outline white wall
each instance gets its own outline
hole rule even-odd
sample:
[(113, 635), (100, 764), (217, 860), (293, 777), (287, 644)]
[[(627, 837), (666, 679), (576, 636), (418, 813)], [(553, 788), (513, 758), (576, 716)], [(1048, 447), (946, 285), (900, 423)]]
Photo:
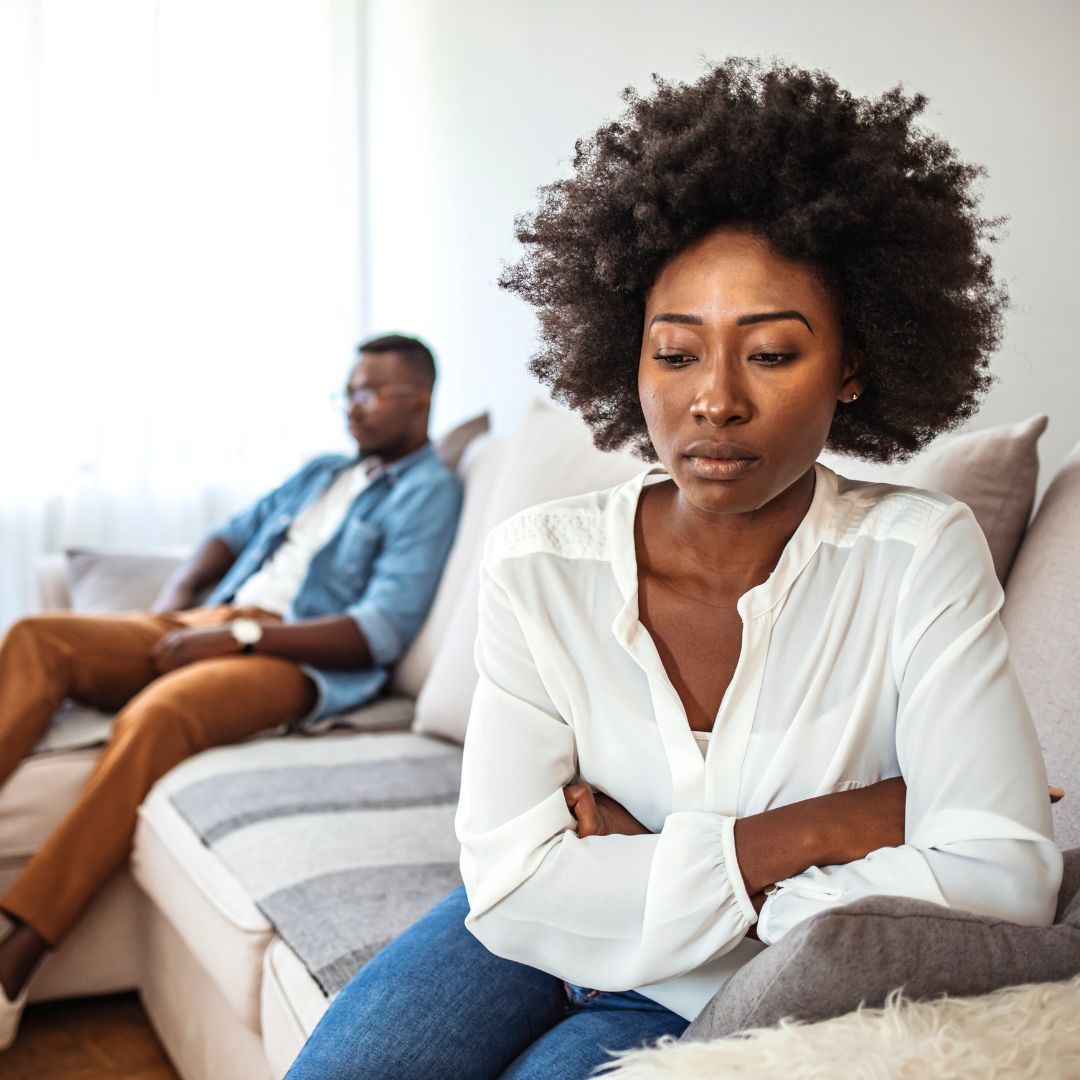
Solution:
[(1043, 482), (1080, 436), (1080, 372), (1068, 326), (1077, 286), (1075, 255), (1080, 230), (1072, 196), (1080, 158), (1080, 133), (1074, 119), (1080, 76), (1073, 54), (1080, 35), (1080, 6), (1061, 0), (959, 0), (885, 5), (857, 0), (779, 0), (757, 5), (719, 0), (367, 0), (368, 224), (366, 317), (370, 329), (413, 328), (431, 338), (444, 365), (435, 426), (440, 427), (490, 404), (502, 429), (513, 425), (537, 389), (524, 369), (535, 342), (531, 312), (494, 286), (502, 262), (515, 258), (513, 215), (533, 208), (535, 188), (567, 172), (575, 138), (621, 110), (618, 91), (627, 84), (646, 90), (651, 72), (687, 80), (697, 76), (703, 58), (718, 60), (730, 54), (780, 56), (804, 66), (825, 68), (854, 93), (879, 93), (899, 81), (931, 97), (924, 121), (953, 142), (964, 157), (988, 165), (984, 212), (1010, 215), (1008, 234), (997, 249), (997, 268), (1013, 295), (1007, 338), (994, 366), (1000, 380), (973, 426), (982, 427), (1047, 411), (1052, 421), (1042, 444)]

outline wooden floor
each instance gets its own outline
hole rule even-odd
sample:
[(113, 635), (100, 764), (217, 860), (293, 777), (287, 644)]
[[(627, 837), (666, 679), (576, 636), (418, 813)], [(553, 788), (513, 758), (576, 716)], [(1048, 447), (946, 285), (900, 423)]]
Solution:
[(171, 1067), (134, 993), (120, 995), (57, 1002), (30, 1006), (24, 1014), (17, 1039), (8, 1051), (0, 1054), (0, 1080), (102, 1080), (116, 1078), (131, 1080), (180, 1080)]

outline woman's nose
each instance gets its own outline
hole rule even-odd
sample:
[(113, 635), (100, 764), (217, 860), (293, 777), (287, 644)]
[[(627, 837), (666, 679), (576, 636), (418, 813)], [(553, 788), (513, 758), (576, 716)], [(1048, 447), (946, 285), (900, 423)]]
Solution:
[(691, 406), (692, 415), (698, 416), (719, 427), (748, 420), (752, 411), (748, 390), (736, 361), (722, 358), (699, 365), (700, 379)]

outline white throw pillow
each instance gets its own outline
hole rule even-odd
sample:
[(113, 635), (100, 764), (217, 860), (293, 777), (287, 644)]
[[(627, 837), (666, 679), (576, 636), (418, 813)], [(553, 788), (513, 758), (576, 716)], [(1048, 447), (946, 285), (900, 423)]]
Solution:
[(436, 654), (453, 632), (453, 621), (459, 598), (465, 593), (475, 606), (477, 593), (476, 560), (487, 533), (493, 492), (506, 454), (506, 441), (485, 435), (471, 444), (458, 470), (464, 485), (464, 502), (454, 542), (450, 552), (430, 611), (419, 633), (395, 667), (391, 682), (391, 691), (416, 698), (429, 675)]
[[(471, 548), (468, 571), (462, 581), (453, 614), (443, 634), (429, 672), (418, 695), (413, 730), (462, 743), (477, 677), (472, 653), (477, 629), (478, 573), (484, 538), (492, 527), (525, 508), (550, 500), (614, 486), (647, 468), (642, 460), (627, 454), (601, 452), (594, 447), (590, 430), (576, 414), (537, 402), (507, 446), (503, 463), (492, 488), (484, 524)], [(466, 506), (471, 498), (466, 480)]]

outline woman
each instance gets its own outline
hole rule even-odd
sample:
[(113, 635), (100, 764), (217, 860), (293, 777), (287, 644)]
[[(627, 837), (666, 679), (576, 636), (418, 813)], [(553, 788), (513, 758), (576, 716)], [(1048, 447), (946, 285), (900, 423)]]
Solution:
[(1049, 924), (1060, 877), (1038, 741), (1010, 667), (998, 613), (1002, 597), (983, 538), (967, 507), (938, 494), (847, 481), (815, 462), (823, 447), (880, 461), (908, 455), (973, 414), (1006, 303), (981, 246), (990, 225), (975, 214), (975, 167), (959, 162), (946, 143), (912, 126), (925, 101), (894, 90), (877, 100), (852, 99), (824, 74), (729, 60), (691, 86), (665, 84), (578, 146), (574, 176), (545, 188), (539, 211), (518, 228), (528, 253), (502, 283), (538, 307), (545, 346), (532, 370), (592, 425), (601, 448), (630, 445), (661, 466), (615, 489), (532, 508), (493, 530), (484, 554), (476, 657), (480, 676), (467, 735), (457, 824), (465, 884), (361, 971), (328, 1012), (289, 1076), (585, 1077), (615, 1051), (683, 1030), (735, 968), (813, 914), (873, 893), (908, 896), (1026, 923)]

